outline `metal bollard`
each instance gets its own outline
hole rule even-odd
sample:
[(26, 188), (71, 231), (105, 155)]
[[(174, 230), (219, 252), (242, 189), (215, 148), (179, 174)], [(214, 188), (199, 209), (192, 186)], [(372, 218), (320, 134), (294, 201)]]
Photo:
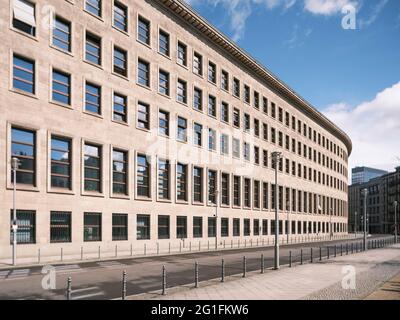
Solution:
[(182, 250), (182, 242), (179, 243), (180, 245), (179, 251), (181, 254)]
[[(327, 248), (327, 259), (330, 259), (330, 254), (329, 245)], [(336, 247), (336, 246), (335, 245), (335, 247)]]
[(159, 255), (159, 243), (157, 243), (157, 255)]
[(199, 241), (199, 251), (201, 251), (201, 241)]
[(313, 249), (311, 246), (310, 251), (310, 262), (313, 263)]
[(81, 260), (83, 260), (83, 248), (81, 245)]
[(289, 266), (291, 269), (292, 265), (292, 253), (293, 252), (289, 251)]
[(199, 286), (199, 274), (198, 263), (196, 260), (195, 265), (195, 288), (198, 288)]
[(40, 248), (38, 250), (38, 263), (40, 264), (41, 259), (41, 255)]
[(133, 256), (133, 246), (131, 243), (130, 248), (130, 255)]
[(222, 259), (221, 264), (221, 282), (224, 282), (225, 278), (225, 264), (224, 259)]
[(301, 249), (300, 256), (300, 264), (303, 265), (303, 249)]
[(166, 270), (165, 265), (163, 265), (162, 270), (162, 295), (166, 295)]
[(118, 247), (119, 246), (115, 245), (115, 257), (118, 257)]
[(169, 246), (168, 251), (170, 255), (171, 252), (171, 243), (169, 241)]
[(146, 255), (147, 251), (147, 247), (145, 243), (144, 245), (144, 255)]
[(189, 246), (189, 250), (191, 253), (192, 250), (192, 246), (190, 241)]
[(72, 296), (72, 281), (71, 277), (68, 277), (67, 284), (67, 290), (66, 292), (67, 300), (71, 300)]
[(243, 278), (247, 277), (246, 276), (246, 272), (247, 266), (246, 258), (244, 255), (243, 260)]
[(265, 273), (264, 272), (265, 267), (264, 264), (264, 256), (265, 255), (261, 254), (261, 274)]
[(122, 300), (125, 300), (126, 299), (127, 287), (126, 272), (124, 269), (123, 273), (122, 284)]
[(98, 259), (100, 259), (101, 254), (100, 247), (99, 245), (98, 250)]
[(320, 246), (319, 249), (319, 261), (322, 261), (322, 250)]

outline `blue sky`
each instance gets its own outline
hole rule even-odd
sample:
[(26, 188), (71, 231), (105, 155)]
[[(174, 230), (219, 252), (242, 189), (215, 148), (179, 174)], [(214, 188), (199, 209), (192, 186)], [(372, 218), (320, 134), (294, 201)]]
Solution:
[[(350, 160), (351, 165), (370, 165), (392, 170), (394, 166), (400, 165), (400, 124), (393, 123), (393, 115), (400, 117), (400, 41), (400, 0), (186, 0), (198, 12), (220, 30), (227, 35), (307, 100), (348, 132), (354, 143), (354, 156)], [(342, 8), (347, 5), (352, 5), (356, 11), (356, 30), (346, 30), (342, 28)], [(364, 134), (373, 129), (359, 124), (367, 124), (370, 117), (380, 117), (385, 129), (380, 135)], [(382, 144), (381, 155), (385, 153), (385, 158), (366, 156)], [(375, 123), (377, 131), (383, 131)]]

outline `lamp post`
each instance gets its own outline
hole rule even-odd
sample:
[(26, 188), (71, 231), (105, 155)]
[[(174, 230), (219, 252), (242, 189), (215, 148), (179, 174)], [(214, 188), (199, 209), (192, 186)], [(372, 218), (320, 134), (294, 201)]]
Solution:
[(396, 201), (394, 201), (394, 220), (395, 228), (394, 226), (395, 238), (395, 243), (397, 243), (397, 233), (398, 235), (397, 226), (397, 208), (398, 202)]
[(274, 162), (275, 166), (275, 236), (274, 257), (274, 269), (279, 269), (279, 226), (278, 207), (279, 206), (278, 201), (279, 201), (278, 196), (279, 189), (278, 184), (278, 168), (281, 155), (281, 153), (279, 152), (273, 152), (272, 154), (272, 158)]
[(20, 164), (20, 160), (18, 158), (14, 157), (11, 160), (11, 165), (13, 173), (13, 218), (12, 222), (13, 240), (13, 245), (12, 262), (15, 267), (17, 263), (16, 258), (17, 260), (17, 231), (18, 227), (17, 223), (16, 204), (16, 173), (18, 169)]
[(364, 188), (366, 189), (363, 189), (364, 199), (364, 217), (363, 219), (364, 229), (363, 246), (365, 252), (367, 249), (367, 201), (368, 189)]

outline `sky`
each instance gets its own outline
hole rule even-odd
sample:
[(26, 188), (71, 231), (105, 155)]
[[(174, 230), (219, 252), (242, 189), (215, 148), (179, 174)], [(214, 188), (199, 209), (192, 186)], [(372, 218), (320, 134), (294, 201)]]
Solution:
[(353, 151), (349, 161), (349, 167), (362, 166), (370, 166), (391, 171), (400, 164), (400, 0), (186, 0), (195, 10), (297, 92), (347, 133), (353, 141)]

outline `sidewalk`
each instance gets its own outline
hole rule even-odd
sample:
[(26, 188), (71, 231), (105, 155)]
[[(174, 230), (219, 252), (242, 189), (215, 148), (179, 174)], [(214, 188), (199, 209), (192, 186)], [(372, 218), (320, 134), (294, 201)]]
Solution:
[(400, 273), (385, 283), (377, 290), (370, 295), (365, 298), (367, 300), (400, 300)]
[[(399, 273), (400, 263), (400, 244), (389, 248), (370, 250), (366, 252), (319, 261), (312, 264), (296, 265), (291, 268), (285, 267), (278, 271), (267, 270), (264, 275), (257, 272), (249, 273), (245, 279), (240, 276), (226, 278), (226, 282), (220, 283), (218, 279), (200, 283), (200, 288), (196, 289), (191, 286), (168, 289), (167, 296), (162, 296), (157, 293), (134, 296), (128, 297), (131, 299), (202, 300), (280, 300), (290, 300), (305, 299), (309, 300), (328, 299), (364, 299), (384, 283)], [(342, 280), (346, 273), (341, 272), (349, 269), (343, 269), (343, 267), (353, 266), (356, 274), (355, 289), (342, 289)]]

